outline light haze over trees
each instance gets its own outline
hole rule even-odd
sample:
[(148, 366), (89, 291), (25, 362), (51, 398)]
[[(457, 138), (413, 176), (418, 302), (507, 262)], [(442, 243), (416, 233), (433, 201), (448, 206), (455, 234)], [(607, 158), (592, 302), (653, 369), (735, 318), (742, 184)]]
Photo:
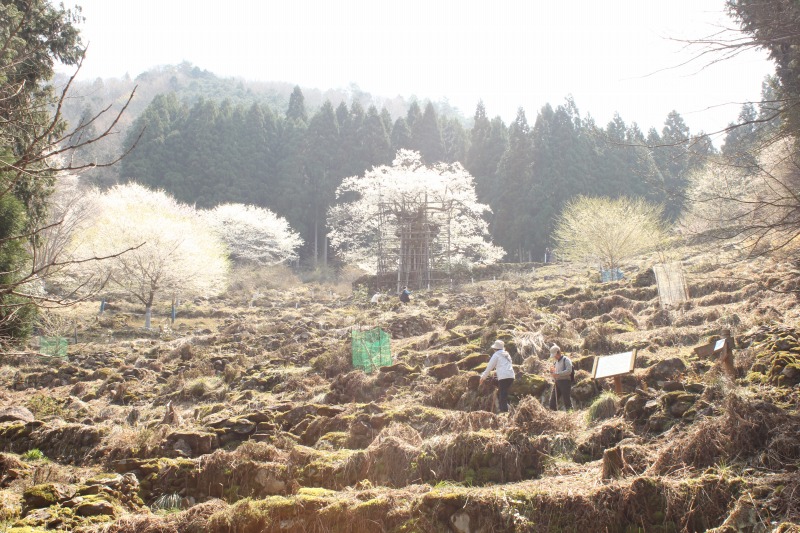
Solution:
[(660, 131), (652, 128), (646, 137), (637, 124), (628, 124), (618, 115), (603, 128), (581, 113), (572, 98), (557, 107), (543, 106), (531, 124), (523, 109), (509, 127), (498, 117), (490, 119), (483, 104), (478, 104), (470, 131), (456, 118), (437, 114), (436, 106), (412, 102), (406, 115), (393, 120), (387, 110), (341, 102), (336, 108), (328, 101), (311, 113), (305, 107), (302, 91), (295, 87), (286, 110), (274, 110), (263, 104), (242, 105), (201, 99), (191, 106), (174, 95), (158, 96), (137, 121), (134, 131), (145, 130), (135, 150), (124, 160), (122, 175), (172, 193), (180, 200), (208, 209), (222, 203), (244, 203), (266, 208), (287, 219), (305, 242), (297, 254), (309, 267), (326, 262), (329, 245), (325, 214), (335, 201), (334, 192), (346, 176), (362, 175), (374, 166), (389, 165), (396, 150), (417, 148), (424, 162), (440, 155), (446, 163), (461, 162), (473, 176), (478, 200), (492, 207), (490, 226), (494, 241), (506, 250), (506, 259), (522, 261), (541, 258), (545, 248), (553, 244), (551, 236), (555, 219), (566, 201), (578, 194), (616, 196), (631, 195), (667, 205), (670, 218), (682, 213), (688, 174), (702, 163), (702, 156), (711, 149), (701, 135), (691, 135), (678, 112), (671, 112)]

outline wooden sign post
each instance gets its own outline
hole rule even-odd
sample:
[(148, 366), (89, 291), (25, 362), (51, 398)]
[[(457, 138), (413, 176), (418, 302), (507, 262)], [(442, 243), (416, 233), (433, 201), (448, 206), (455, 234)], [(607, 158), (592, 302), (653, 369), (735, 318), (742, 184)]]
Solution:
[(723, 338), (711, 343), (699, 346), (693, 349), (694, 353), (700, 357), (707, 358), (717, 355), (717, 361), (722, 367), (725, 373), (732, 378), (736, 378), (736, 371), (734, 366), (733, 357), (734, 338), (730, 336), (730, 332), (726, 329), (723, 333)]
[(718, 361), (721, 365), (728, 376), (732, 378), (736, 378), (736, 372), (733, 361), (733, 355), (732, 351), (733, 345), (733, 337), (727, 337), (717, 340), (714, 346), (714, 353), (719, 353)]
[(614, 377), (614, 385), (616, 395), (622, 395), (622, 375), (632, 373), (634, 369), (637, 350), (633, 350), (635, 351), (606, 356), (596, 356), (594, 362), (592, 373), (592, 379), (598, 379), (608, 377)]

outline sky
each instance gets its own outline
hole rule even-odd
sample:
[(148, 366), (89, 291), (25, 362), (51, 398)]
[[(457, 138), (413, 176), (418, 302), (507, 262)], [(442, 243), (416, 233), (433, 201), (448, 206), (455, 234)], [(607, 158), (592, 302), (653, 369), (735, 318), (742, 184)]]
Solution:
[(530, 124), (543, 104), (559, 105), (571, 94), (583, 116), (589, 114), (602, 126), (618, 112), (626, 123), (637, 122), (641, 129), (660, 128), (670, 110), (678, 110), (693, 132), (717, 132), (736, 118), (743, 102), (758, 101), (764, 76), (775, 71), (765, 53), (753, 51), (712, 65), (708, 59), (697, 59), (698, 49), (686, 46), (685, 40), (706, 37), (734, 24), (724, 13), (724, 0), (400, 0), (347, 0), (340, 2), (313, 0), (188, 0), (67, 0), (66, 5), (80, 4), (85, 22), (79, 26), (89, 48), (79, 79), (135, 76), (153, 67), (187, 62), (218, 75), (256, 81), (283, 81), (322, 91), (353, 86), (377, 96), (445, 100), (469, 117), (482, 99), (490, 116), (500, 115), (509, 124), (522, 106)]

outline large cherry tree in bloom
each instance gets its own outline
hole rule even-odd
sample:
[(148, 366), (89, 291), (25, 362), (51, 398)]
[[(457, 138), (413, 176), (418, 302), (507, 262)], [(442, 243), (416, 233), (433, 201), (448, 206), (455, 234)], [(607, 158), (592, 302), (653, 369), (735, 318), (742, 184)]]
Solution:
[(232, 259), (264, 265), (270, 265), (297, 258), (297, 250), (303, 242), (300, 236), (291, 229), (286, 219), (278, 216), (270, 210), (250, 205), (238, 204), (224, 204), (203, 213), (211, 228), (226, 244)]
[(134, 183), (116, 186), (103, 193), (96, 192), (96, 215), (75, 237), (97, 257), (110, 256), (130, 248), (126, 253), (96, 263), (106, 274), (111, 283), (140, 301), (145, 307), (145, 326), (149, 329), (152, 307), (158, 295), (166, 294), (174, 300), (177, 296), (210, 296), (222, 292), (226, 286), (228, 267), (227, 253), (224, 243), (212, 232), (208, 230), (201, 215), (192, 207), (178, 202), (163, 191), (153, 191)]
[(503, 250), (490, 242), (488, 228), (484, 216), (490, 212), (488, 206), (477, 201), (472, 177), (459, 163), (424, 166), (417, 151), (399, 150), (391, 166), (378, 166), (360, 176), (345, 178), (337, 190), (338, 203), (329, 210), (329, 220), (331, 244), (346, 261), (368, 271), (383, 270), (379, 260), (389, 263), (389, 269), (416, 271), (410, 264), (416, 261), (426, 261), (429, 269), (446, 270), (455, 265), (489, 264), (498, 261), (504, 254)]

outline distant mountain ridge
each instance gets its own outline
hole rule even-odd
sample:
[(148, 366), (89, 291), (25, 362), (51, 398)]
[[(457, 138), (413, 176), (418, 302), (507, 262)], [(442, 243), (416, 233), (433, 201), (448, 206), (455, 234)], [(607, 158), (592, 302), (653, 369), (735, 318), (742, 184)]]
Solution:
[[(70, 89), (68, 98), (62, 111), (64, 118), (73, 128), (80, 123), (82, 118), (93, 116), (111, 104), (111, 109), (105, 114), (110, 121), (113, 111), (120, 108), (134, 89), (136, 93), (120, 122), (117, 135), (105, 144), (99, 156), (120, 153), (128, 129), (158, 94), (175, 93), (178, 99), (191, 106), (201, 99), (220, 101), (228, 100), (233, 105), (258, 103), (269, 106), (277, 115), (284, 115), (288, 106), (290, 96), (296, 84), (282, 81), (250, 81), (239, 78), (222, 77), (187, 62), (176, 65), (166, 65), (155, 67), (138, 75), (133, 80), (128, 76), (121, 78), (102, 78), (75, 81)], [(365, 109), (372, 105), (379, 109), (385, 108), (393, 118), (405, 116), (412, 101), (428, 101), (413, 95), (407, 98), (399, 95), (392, 97), (377, 96), (361, 90), (357, 85), (351, 84), (348, 88), (326, 89), (301, 87), (307, 109), (311, 115), (327, 100), (335, 107), (343, 101), (348, 105), (357, 100)], [(439, 117), (458, 118), (467, 126), (472, 119), (444, 101), (432, 102)], [(62, 89), (70, 77), (66, 74), (57, 74), (52, 84), (58, 89)], [(101, 129), (107, 122), (99, 120), (95, 129)]]

